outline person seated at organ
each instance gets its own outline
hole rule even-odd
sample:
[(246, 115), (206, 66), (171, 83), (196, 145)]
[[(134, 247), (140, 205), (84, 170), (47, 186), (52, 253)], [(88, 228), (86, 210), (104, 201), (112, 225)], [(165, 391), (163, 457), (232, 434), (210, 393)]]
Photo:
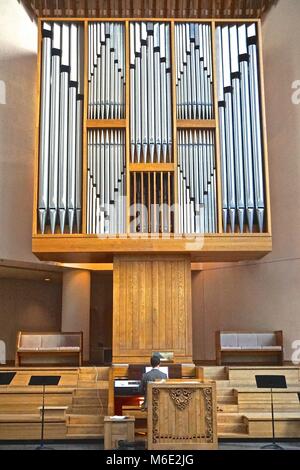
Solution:
[(146, 409), (147, 407), (147, 386), (148, 382), (153, 382), (157, 380), (165, 380), (167, 379), (167, 375), (161, 371), (159, 370), (160, 364), (160, 357), (157, 355), (153, 355), (150, 360), (150, 362), (152, 369), (149, 371), (143, 374), (141, 382), (140, 391), (140, 392), (144, 397), (144, 401), (142, 405), (142, 408)]

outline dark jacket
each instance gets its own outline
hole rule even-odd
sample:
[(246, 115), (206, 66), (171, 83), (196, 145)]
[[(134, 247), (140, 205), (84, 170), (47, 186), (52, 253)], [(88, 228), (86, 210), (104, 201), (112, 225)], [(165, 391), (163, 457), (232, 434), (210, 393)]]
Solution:
[(144, 407), (146, 406), (147, 392), (147, 386), (148, 382), (154, 382), (157, 380), (163, 380), (167, 379), (167, 375), (159, 370), (160, 369), (154, 368), (156, 369), (152, 369), (148, 372), (143, 374), (141, 382), (140, 391), (140, 392), (145, 398)]

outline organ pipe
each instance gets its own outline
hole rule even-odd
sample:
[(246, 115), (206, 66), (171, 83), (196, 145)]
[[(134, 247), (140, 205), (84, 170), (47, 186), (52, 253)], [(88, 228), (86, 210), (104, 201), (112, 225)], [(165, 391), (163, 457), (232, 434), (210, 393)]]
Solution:
[(49, 224), (52, 234), (59, 230), (65, 234), (67, 222), (69, 232), (81, 231), (82, 165), (82, 126), (83, 110), (82, 106), (83, 94), (83, 27), (76, 23), (51, 23), (43, 22), (42, 27), (42, 59), (41, 82), (40, 129), (39, 186), (38, 206), (40, 230), (43, 234)]
[[(125, 130), (98, 124), (92, 129), (87, 128), (86, 225), (88, 234), (113, 235), (127, 233), (127, 207), (125, 196), (130, 198), (131, 231), (135, 233), (169, 233), (175, 230), (173, 204), (177, 203), (178, 231), (183, 234), (216, 233), (218, 225), (216, 152), (215, 143), (217, 131), (219, 136), (222, 224), (224, 233), (265, 231), (264, 149), (262, 136), (260, 83), (257, 27), (255, 23), (217, 24), (215, 31), (215, 51), (212, 50), (212, 31), (210, 23), (176, 22), (174, 26), (174, 55), (171, 50), (171, 23), (152, 21), (129, 22), (129, 64), (125, 63), (125, 25), (121, 22), (90, 21), (87, 26), (87, 76), (84, 78), (84, 29), (80, 22), (42, 22), (42, 37), (39, 156), (38, 219), (41, 233), (82, 233), (83, 135), (83, 114), (91, 121), (129, 119), (129, 161), (136, 164), (173, 163), (173, 105), (178, 120), (214, 120), (214, 87), (216, 87), (218, 121), (219, 125), (216, 130), (198, 123), (177, 127), (177, 168), (144, 168), (140, 171), (130, 170), (129, 182), (130, 194), (126, 195), (126, 147)], [(125, 111), (126, 93), (126, 66), (129, 74), (128, 92), (129, 109)], [(84, 109), (84, 81), (87, 80), (86, 113)], [(173, 78), (176, 103), (172, 102)], [(174, 199), (175, 177), (178, 199)], [(216, 66), (214, 70), (213, 53)]]

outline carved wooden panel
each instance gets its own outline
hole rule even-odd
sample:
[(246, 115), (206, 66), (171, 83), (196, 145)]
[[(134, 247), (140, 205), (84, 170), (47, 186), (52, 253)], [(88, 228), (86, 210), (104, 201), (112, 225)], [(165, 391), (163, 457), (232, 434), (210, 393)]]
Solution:
[(216, 407), (215, 384), (211, 383), (192, 382), (188, 383), (180, 382), (174, 383), (167, 382), (163, 383), (153, 383), (148, 385), (148, 449), (188, 449), (215, 448), (217, 444)]
[(191, 277), (190, 258), (186, 256), (129, 256), (114, 256), (114, 302), (113, 325), (113, 362), (148, 362), (153, 351), (173, 351), (175, 362), (188, 362), (192, 360), (191, 317)]

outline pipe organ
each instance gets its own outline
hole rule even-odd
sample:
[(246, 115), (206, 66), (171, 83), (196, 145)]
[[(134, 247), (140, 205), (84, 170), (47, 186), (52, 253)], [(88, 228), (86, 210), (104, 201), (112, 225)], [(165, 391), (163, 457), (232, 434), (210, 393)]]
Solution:
[(126, 229), (125, 225), (125, 185), (126, 181), (125, 172), (126, 167), (125, 158), (125, 140), (124, 131), (120, 130), (90, 130), (88, 133), (88, 154), (87, 177), (87, 234), (117, 234), (124, 233)]
[[(203, 235), (204, 244), (212, 243), (208, 251), (243, 251), (250, 256), (271, 251), (271, 230), (262, 61), (259, 20), (240, 20), (228, 22), (224, 20), (161, 20), (149, 18), (145, 21), (134, 19), (98, 20), (40, 20), (39, 87), (39, 114), (37, 144), (37, 161), (33, 232), (34, 241), (40, 248), (48, 236), (47, 249), (56, 242), (55, 252), (68, 253), (67, 240), (79, 237), (87, 253), (93, 236), (101, 238), (92, 250), (105, 252), (109, 238), (120, 238), (120, 251), (132, 251), (130, 233), (141, 239), (153, 234), (158, 241), (155, 250), (160, 251), (159, 240), (170, 234), (170, 247), (180, 251), (200, 252), (197, 240)], [(195, 243), (185, 244), (184, 239), (194, 237)], [(149, 251), (153, 250), (153, 243), (149, 243)]]
[(40, 125), (39, 193), (38, 198), (38, 206), (39, 220), (41, 233), (45, 232), (46, 226), (50, 224), (51, 233), (54, 233), (58, 225), (62, 234), (65, 232), (65, 225), (68, 224), (69, 232), (81, 231), (82, 201), (82, 163), (83, 81), (83, 28), (81, 24), (53, 23), (44, 22), (42, 29), (42, 56), (41, 79)]
[(214, 115), (213, 102), (213, 74), (211, 28), (209, 24), (187, 23), (175, 25), (176, 70), (176, 92), (177, 114), (177, 119), (213, 119)]
[(236, 226), (241, 233), (247, 228), (251, 234), (253, 232), (255, 219), (260, 232), (264, 232), (264, 181), (260, 99), (257, 48), (257, 30), (255, 24), (244, 25), (218, 26), (216, 30), (217, 65), (218, 86), (219, 128), (221, 147), (222, 214), (223, 220), (223, 228), (226, 233), (228, 228), (234, 233)]
[(213, 233), (217, 231), (216, 183), (216, 169), (214, 135), (212, 131), (178, 131), (178, 174), (179, 228), (179, 233)]
[(111, 23), (100, 22), (89, 24), (88, 31), (89, 48), (88, 67), (88, 88), (89, 92), (88, 109), (88, 117), (91, 119), (117, 119), (124, 118), (125, 114), (125, 48), (124, 25), (120, 23)]

